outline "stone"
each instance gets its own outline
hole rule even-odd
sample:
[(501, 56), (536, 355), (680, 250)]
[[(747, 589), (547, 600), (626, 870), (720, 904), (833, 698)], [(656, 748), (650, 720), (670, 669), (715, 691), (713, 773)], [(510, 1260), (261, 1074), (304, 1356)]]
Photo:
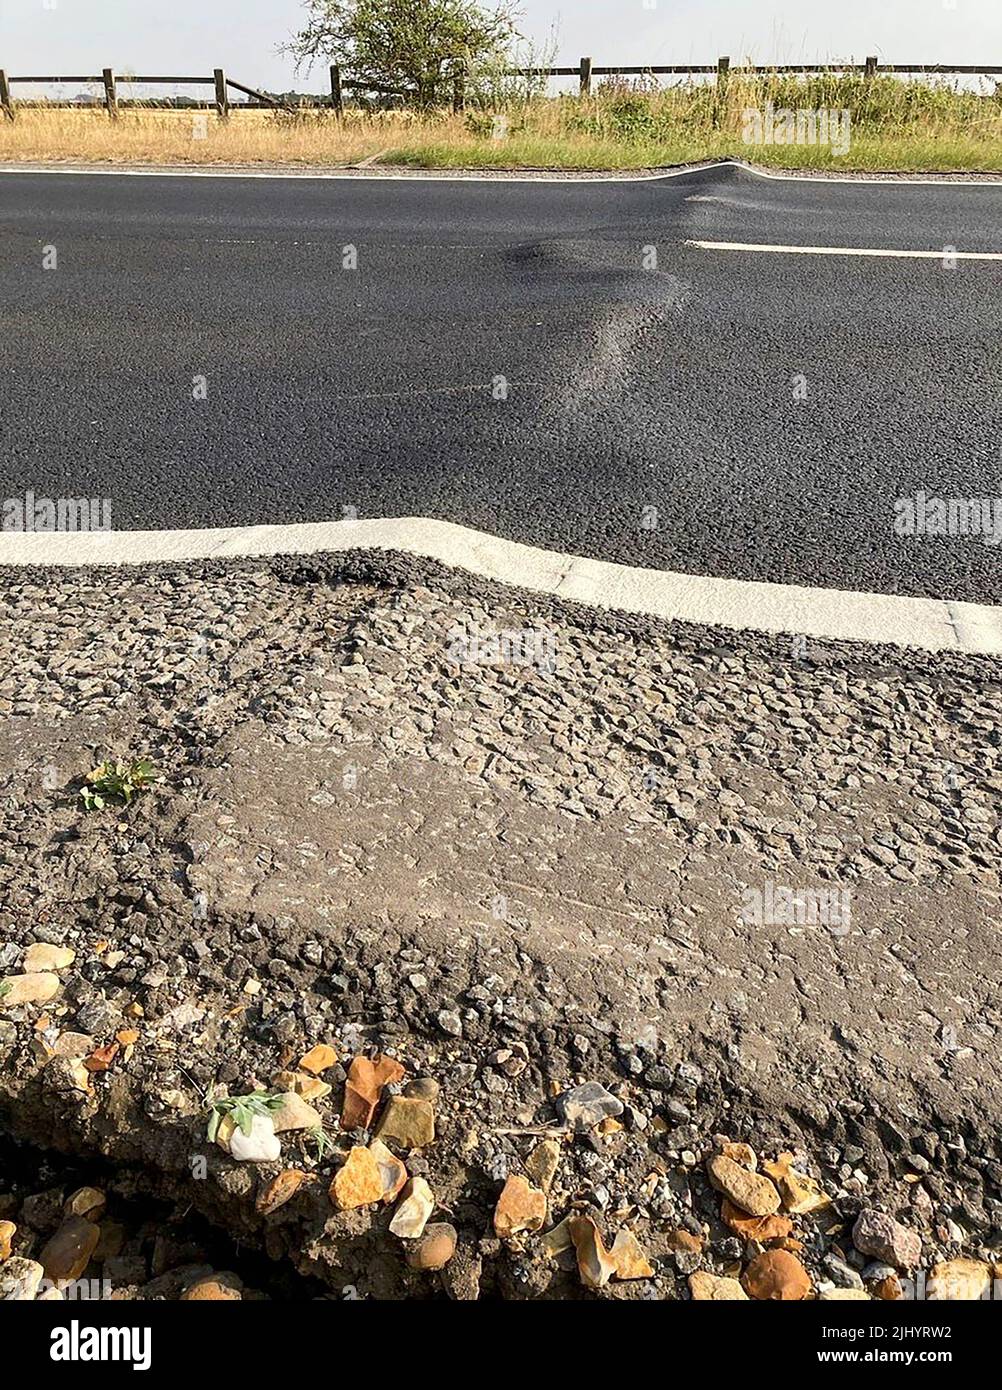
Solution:
[(21, 1205), (21, 1221), (25, 1226), (38, 1233), (46, 1233), (52, 1230), (62, 1219), (66, 1191), (61, 1187), (54, 1187), (32, 1194), (25, 1198)]
[(581, 1281), (588, 1288), (596, 1289), (604, 1287), (616, 1271), (616, 1263), (611, 1254), (605, 1247), (600, 1233), (593, 1219), (587, 1216), (576, 1215), (569, 1218), (569, 1230), (576, 1254), (578, 1270)]
[[(93, 1256), (94, 1260), (100, 1263), (120, 1254), (125, 1243), (126, 1233), (124, 1226), (118, 1221), (102, 1219), (100, 1227), (100, 1237)], [(88, 1219), (95, 1219), (88, 1215)]]
[(9, 1258), (12, 1250), (12, 1243), (17, 1229), (15, 1223), (8, 1220), (0, 1220), (0, 1262)]
[(766, 1163), (763, 1168), (776, 1185), (781, 1197), (783, 1209), (794, 1214), (804, 1214), (825, 1209), (831, 1205), (831, 1199), (816, 1180), (806, 1175), (799, 1173), (792, 1168), (793, 1154), (785, 1153), (779, 1156), (775, 1163)]
[(539, 1231), (545, 1222), (547, 1213), (547, 1199), (545, 1193), (531, 1186), (525, 1177), (516, 1174), (508, 1177), (495, 1208), (493, 1222), (495, 1233), (503, 1239), (524, 1232)]
[(837, 1287), (820, 1292), (819, 1301), (871, 1301), (870, 1296), (865, 1289), (857, 1288), (841, 1288)]
[(758, 1166), (756, 1154), (749, 1144), (741, 1142), (728, 1141), (721, 1144), (719, 1152), (750, 1171), (756, 1171)]
[(692, 1233), (682, 1228), (677, 1228), (666, 1233), (665, 1244), (670, 1251), (694, 1254), (701, 1254), (704, 1244), (703, 1238)]
[(726, 1196), (734, 1206), (752, 1216), (768, 1216), (778, 1211), (780, 1204), (780, 1195), (772, 1181), (768, 1177), (745, 1168), (723, 1154), (712, 1155), (707, 1162), (707, 1170), (712, 1185)]
[(825, 1266), (833, 1282), (841, 1288), (863, 1289), (863, 1280), (859, 1272), (831, 1251), (824, 1259)]
[(610, 1256), (615, 1266), (614, 1277), (621, 1280), (643, 1279), (654, 1277), (655, 1272), (642, 1248), (633, 1233), (622, 1228), (617, 1234), (610, 1251)]
[(381, 1141), (376, 1139), (369, 1146), (369, 1150), (375, 1158), (380, 1170), (384, 1186), (381, 1200), (386, 1204), (393, 1202), (402, 1190), (408, 1180), (407, 1169), (401, 1160)]
[(27, 973), (54, 972), (67, 968), (74, 961), (76, 953), (73, 949), (45, 943), (36, 943), (27, 948), (21, 968)]
[(401, 1081), (405, 1073), (402, 1065), (393, 1058), (380, 1053), (373, 1060), (360, 1055), (351, 1062), (347, 1077), (340, 1125), (345, 1131), (370, 1128), (384, 1086)]
[(574, 1244), (571, 1231), (573, 1216), (569, 1216), (541, 1236), (540, 1245), (551, 1258), (555, 1258), (563, 1252), (572, 1248)]
[(443, 1269), (454, 1256), (458, 1238), (455, 1228), (449, 1223), (429, 1223), (421, 1236), (407, 1254), (407, 1263), (413, 1269), (421, 1271), (437, 1271)]
[(462, 1020), (458, 1012), (451, 1010), (442, 1010), (437, 1015), (437, 1022), (440, 1029), (450, 1036), (460, 1037), (463, 1031)]
[(42, 1280), (45, 1276), (45, 1270), (40, 1262), (15, 1256), (4, 1261), (0, 1267), (0, 1301), (33, 1301)]
[(43, 1247), (38, 1257), (47, 1278), (54, 1282), (71, 1281), (80, 1278), (90, 1261), (99, 1240), (100, 1230), (95, 1223), (80, 1216), (72, 1216), (65, 1220)]
[(80, 1092), (87, 1093), (91, 1087), (91, 1075), (83, 1061), (79, 1059), (73, 1059), (54, 1055), (46, 1062), (44, 1070), (47, 1088), (58, 1093)]
[(751, 1298), (758, 1300), (783, 1301), (797, 1301), (805, 1299), (811, 1291), (812, 1287), (810, 1276), (797, 1256), (783, 1249), (770, 1249), (756, 1256), (747, 1267), (742, 1278), (744, 1288)]
[(281, 1094), (281, 1104), (269, 1113), (274, 1133), (279, 1133), (322, 1128), (322, 1116), (295, 1091), (288, 1091)]
[(915, 1268), (921, 1259), (922, 1241), (917, 1233), (899, 1223), (888, 1215), (871, 1208), (864, 1208), (859, 1214), (853, 1227), (852, 1238), (857, 1250), (900, 1268)]
[(705, 1271), (697, 1271), (690, 1275), (688, 1281), (691, 1294), (694, 1301), (748, 1301), (748, 1296), (737, 1279), (718, 1276)]
[(106, 1197), (104, 1193), (92, 1187), (85, 1186), (74, 1191), (66, 1201), (64, 1207), (64, 1215), (86, 1217), (92, 1221), (96, 1221), (100, 1219), (106, 1207)]
[(376, 1130), (376, 1137), (384, 1141), (393, 1140), (406, 1149), (423, 1148), (435, 1140), (434, 1110), (427, 1100), (392, 1095), (385, 1109)]
[(754, 1240), (761, 1244), (778, 1239), (783, 1239), (790, 1235), (793, 1229), (793, 1223), (790, 1217), (780, 1214), (775, 1214), (759, 1217), (749, 1216), (734, 1204), (726, 1197), (722, 1202), (721, 1218), (726, 1226), (746, 1240)]
[(291, 1200), (308, 1179), (307, 1173), (298, 1169), (285, 1169), (270, 1180), (260, 1192), (255, 1203), (255, 1210), (262, 1215), (267, 1215), (283, 1206)]
[[(234, 1159), (243, 1162), (272, 1162), (278, 1160), (281, 1154), (281, 1144), (275, 1132), (271, 1115), (253, 1115), (249, 1133), (245, 1135), (241, 1129), (235, 1124), (227, 1140), (227, 1150)], [(220, 1124), (220, 1137), (224, 1126)]]
[(983, 1262), (964, 1258), (934, 1264), (927, 1285), (927, 1298), (936, 1301), (974, 1301), (988, 1297), (992, 1281), (992, 1267)]
[(59, 1035), (52, 1046), (52, 1052), (54, 1056), (72, 1059), (82, 1059), (88, 1055), (94, 1050), (95, 1044), (94, 1039), (88, 1034), (71, 1031), (66, 1031)]
[(531, 1182), (545, 1193), (549, 1192), (559, 1164), (561, 1152), (561, 1145), (556, 1139), (546, 1138), (536, 1145), (525, 1160), (525, 1168)]
[(616, 1117), (623, 1113), (623, 1103), (597, 1082), (588, 1082), (565, 1091), (557, 1096), (554, 1101), (557, 1112), (564, 1124), (576, 1132), (583, 1133), (595, 1128), (607, 1116)]
[(181, 1301), (242, 1301), (242, 1282), (237, 1275), (225, 1271), (200, 1279), (188, 1287), (181, 1295)]
[(340, 1210), (348, 1210), (381, 1202), (384, 1189), (384, 1178), (376, 1158), (369, 1149), (356, 1145), (351, 1149), (346, 1161), (335, 1175), (329, 1190), (330, 1199)]
[(334, 1048), (328, 1044), (321, 1043), (316, 1045), (301, 1057), (298, 1064), (299, 1068), (310, 1073), (315, 1077), (320, 1075), (334, 1065), (337, 1061), (337, 1054)]
[(9, 976), (0, 982), (0, 1009), (8, 1009), (35, 1003), (44, 1003), (54, 998), (60, 988), (59, 976), (49, 972), (39, 972)]
[(288, 1080), (283, 1089), (292, 1090), (305, 1101), (311, 1103), (317, 1100), (322, 1099), (331, 1094), (332, 1086), (316, 1077), (303, 1072), (288, 1073)]
[(404, 1189), (402, 1198), (389, 1225), (390, 1232), (403, 1239), (417, 1239), (422, 1235), (434, 1209), (435, 1201), (431, 1188), (425, 1179), (420, 1176), (410, 1179)]
[(433, 1106), (437, 1104), (441, 1089), (437, 1080), (428, 1076), (416, 1077), (405, 1085), (403, 1092), (405, 1097), (425, 1100)]

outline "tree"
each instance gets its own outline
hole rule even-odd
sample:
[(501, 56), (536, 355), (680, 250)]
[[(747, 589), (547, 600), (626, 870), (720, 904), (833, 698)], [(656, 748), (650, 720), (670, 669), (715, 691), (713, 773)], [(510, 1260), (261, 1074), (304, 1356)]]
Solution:
[(476, 0), (306, 0), (307, 23), (283, 48), (296, 59), (297, 71), (320, 59), (340, 64), (344, 76), (362, 87), (383, 96), (397, 95), (424, 108), (444, 99), (450, 90), (455, 65), (463, 62), (469, 69), (500, 63), (517, 35), (515, 25), (518, 12), (513, 0), (494, 0), (496, 8), (488, 11)]

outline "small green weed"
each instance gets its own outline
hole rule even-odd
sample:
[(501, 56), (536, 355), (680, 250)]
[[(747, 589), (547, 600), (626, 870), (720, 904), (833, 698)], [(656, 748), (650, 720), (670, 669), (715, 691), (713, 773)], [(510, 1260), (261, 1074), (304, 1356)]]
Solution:
[(87, 785), (80, 792), (86, 810), (102, 809), (109, 803), (129, 805), (137, 794), (160, 781), (160, 775), (148, 759), (142, 758), (130, 762), (106, 760), (86, 776)]
[(268, 1115), (282, 1107), (282, 1093), (270, 1093), (261, 1089), (245, 1095), (236, 1097), (221, 1097), (208, 1103), (209, 1119), (207, 1137), (210, 1142), (215, 1141), (222, 1119), (227, 1115), (231, 1116), (234, 1122), (245, 1136), (250, 1135), (254, 1116)]

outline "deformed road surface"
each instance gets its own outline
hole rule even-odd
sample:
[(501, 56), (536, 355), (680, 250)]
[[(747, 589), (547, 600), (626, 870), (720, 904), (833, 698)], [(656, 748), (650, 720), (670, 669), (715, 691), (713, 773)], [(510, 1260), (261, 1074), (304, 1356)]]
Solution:
[[(432, 515), (544, 547), (682, 572), (990, 602), (1002, 600), (999, 549), (979, 536), (909, 537), (895, 534), (895, 502), (904, 497), (991, 498), (1000, 492), (1002, 186), (779, 180), (727, 165), (677, 177), (618, 182), (121, 176), (16, 172), (1, 175), (0, 495), (109, 498), (115, 529), (195, 527), (367, 516)], [(848, 249), (929, 255), (842, 255)]]

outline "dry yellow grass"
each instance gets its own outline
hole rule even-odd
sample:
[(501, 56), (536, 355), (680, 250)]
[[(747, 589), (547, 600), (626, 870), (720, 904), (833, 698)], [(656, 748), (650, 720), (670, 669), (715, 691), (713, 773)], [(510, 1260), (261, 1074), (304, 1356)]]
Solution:
[[(575, 97), (535, 98), (496, 113), (473, 109), (466, 114), (348, 111), (340, 122), (329, 113), (307, 111), (297, 116), (235, 110), (225, 124), (211, 112), (128, 109), (113, 123), (103, 110), (50, 110), (22, 107), (15, 123), (0, 121), (0, 161), (192, 165), (286, 165), (336, 167), (366, 162), (431, 167), (558, 167), (580, 169), (655, 167), (732, 154), (777, 166), (853, 170), (1002, 170), (1002, 100), (917, 82), (828, 75), (804, 80), (777, 77), (732, 79), (726, 102), (720, 102), (713, 88), (696, 84), (660, 90), (611, 85), (585, 101)], [(853, 131), (849, 151), (840, 155), (818, 145), (743, 145), (742, 112), (768, 102), (777, 107), (850, 110)]]
[(15, 122), (0, 123), (0, 159), (7, 161), (85, 161), (131, 164), (223, 165), (265, 163), (350, 164), (380, 153), (407, 128), (406, 113), (347, 120), (279, 121), (266, 111), (234, 112), (228, 122), (220, 122), (213, 112), (125, 110), (114, 123), (103, 110), (44, 110), (22, 107)]

